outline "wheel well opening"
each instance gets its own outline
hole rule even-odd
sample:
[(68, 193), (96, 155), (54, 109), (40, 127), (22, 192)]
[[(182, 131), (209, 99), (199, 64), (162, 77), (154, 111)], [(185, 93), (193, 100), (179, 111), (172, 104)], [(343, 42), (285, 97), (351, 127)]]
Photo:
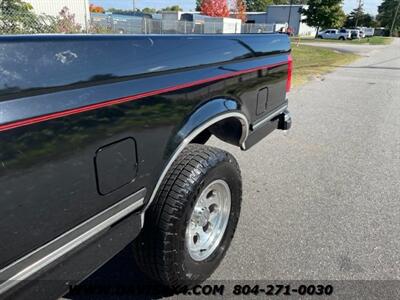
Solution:
[(192, 140), (191, 143), (205, 144), (209, 139), (213, 135), (219, 139), (225, 142), (236, 146), (240, 146), (242, 136), (243, 132), (243, 126), (241, 121), (237, 118), (233, 117), (229, 117), (218, 122), (205, 129)]

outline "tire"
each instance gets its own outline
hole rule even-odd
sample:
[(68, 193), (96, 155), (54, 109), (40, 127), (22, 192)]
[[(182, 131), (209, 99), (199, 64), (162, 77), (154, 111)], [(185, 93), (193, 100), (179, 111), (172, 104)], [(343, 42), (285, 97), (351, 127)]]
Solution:
[[(220, 149), (197, 144), (190, 144), (182, 152), (172, 165), (164, 179), (157, 196), (146, 212), (144, 229), (134, 243), (135, 259), (138, 267), (148, 276), (175, 291), (189, 288), (206, 280), (220, 264), (232, 240), (240, 214), (242, 193), (242, 187), (241, 176), (238, 164), (232, 155)], [(220, 240), (215, 239), (214, 250), (207, 251), (203, 249), (197, 252), (196, 247), (202, 238), (203, 233), (196, 238), (197, 233), (190, 235), (193, 229), (207, 231), (211, 226), (202, 227), (207, 217), (193, 219), (199, 209), (198, 197), (207, 202), (219, 198), (214, 195), (228, 195), (227, 191), (219, 193), (207, 192), (210, 187), (226, 188), (228, 185), (230, 196), (230, 210), (224, 205), (214, 207), (206, 205), (209, 213), (200, 216), (208, 215), (210, 219), (213, 213), (225, 215), (227, 221), (226, 228), (218, 235)], [(210, 241), (214, 240), (209, 238), (201, 241)], [(202, 253), (208, 253), (207, 258)]]
[(339, 40), (345, 40), (345, 38), (341, 36), (340, 38), (339, 36)]

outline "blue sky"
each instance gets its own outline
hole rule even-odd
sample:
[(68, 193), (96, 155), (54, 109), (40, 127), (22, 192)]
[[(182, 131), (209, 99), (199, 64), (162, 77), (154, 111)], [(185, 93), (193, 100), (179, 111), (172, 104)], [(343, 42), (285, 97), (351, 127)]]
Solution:
[[(139, 8), (149, 7), (156, 8), (162, 8), (168, 6), (174, 5), (176, 4), (180, 6), (185, 10), (194, 10), (195, 4), (195, 0), (136, 0), (136, 6)], [(95, 4), (100, 5), (106, 8), (114, 7), (115, 8), (128, 9), (132, 8), (132, 0), (90, 0), (91, 3)], [(364, 0), (364, 8), (368, 13), (377, 14), (377, 6), (383, 1), (379, 0)], [(358, 5), (358, 0), (344, 0), (344, 8), (346, 12), (349, 12)]]

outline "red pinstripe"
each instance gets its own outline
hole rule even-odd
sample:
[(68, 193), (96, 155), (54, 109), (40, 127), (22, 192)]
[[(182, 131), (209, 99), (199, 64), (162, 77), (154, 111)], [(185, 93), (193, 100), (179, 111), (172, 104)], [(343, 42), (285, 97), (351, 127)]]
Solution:
[(165, 88), (143, 93), (133, 95), (125, 97), (108, 100), (99, 103), (83, 106), (81, 107), (53, 113), (21, 120), (0, 125), (0, 132), (16, 128), (46, 121), (71, 115), (89, 111), (109, 106), (123, 103), (138, 100), (147, 97), (169, 92), (198, 85), (205, 83), (219, 80), (257, 71), (271, 68), (289, 63), (285, 61), (277, 63), (229, 73), (212, 77)]

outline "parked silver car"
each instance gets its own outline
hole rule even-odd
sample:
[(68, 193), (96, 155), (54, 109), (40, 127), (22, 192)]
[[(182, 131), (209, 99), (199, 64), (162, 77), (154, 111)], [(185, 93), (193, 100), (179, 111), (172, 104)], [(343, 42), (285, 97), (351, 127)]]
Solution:
[(319, 32), (317, 37), (323, 39), (333, 39), (344, 40), (349, 39), (351, 38), (351, 34), (348, 30), (344, 29), (339, 29), (341, 30), (335, 29), (327, 29), (320, 32)]

